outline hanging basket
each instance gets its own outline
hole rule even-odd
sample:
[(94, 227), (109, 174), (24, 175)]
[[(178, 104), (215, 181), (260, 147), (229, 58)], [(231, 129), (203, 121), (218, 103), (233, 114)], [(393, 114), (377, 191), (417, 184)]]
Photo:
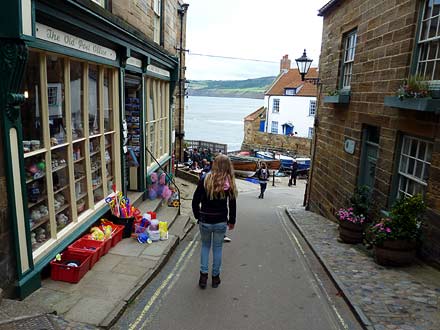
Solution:
[(339, 221), (339, 235), (341, 240), (345, 243), (351, 244), (355, 244), (362, 243), (363, 239), (363, 226), (362, 224), (358, 224), (347, 221)]

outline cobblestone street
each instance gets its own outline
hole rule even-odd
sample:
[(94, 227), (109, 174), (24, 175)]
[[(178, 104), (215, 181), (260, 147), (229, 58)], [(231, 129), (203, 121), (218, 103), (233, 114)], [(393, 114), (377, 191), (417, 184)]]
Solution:
[(420, 262), (410, 267), (398, 268), (388, 268), (375, 264), (370, 252), (361, 245), (351, 245), (338, 242), (338, 225), (323, 217), (305, 210), (301, 209), (289, 209), (288, 214), (326, 267), (369, 329), (382, 330), (388, 329), (399, 330), (435, 330), (440, 329), (440, 272)]

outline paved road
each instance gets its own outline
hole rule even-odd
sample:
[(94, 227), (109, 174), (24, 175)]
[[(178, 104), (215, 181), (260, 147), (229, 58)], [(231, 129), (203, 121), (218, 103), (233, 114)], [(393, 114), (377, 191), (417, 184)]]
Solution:
[(182, 329), (187, 330), (244, 329), (289, 329), (302, 330), (361, 329), (348, 308), (320, 266), (307, 249), (289, 220), (284, 210), (286, 206), (299, 206), (302, 202), (304, 191), (304, 184), (289, 189), (284, 182), (276, 187), (269, 186), (264, 200), (257, 199), (257, 186), (248, 183), (240, 184), (240, 194), (238, 204), (237, 227), (230, 235), (232, 242), (224, 245), (222, 283), (216, 290), (209, 286), (206, 290), (199, 290), (198, 285), (200, 244), (197, 227), (190, 233), (161, 272), (129, 307), (113, 329), (150, 329), (161, 330)]

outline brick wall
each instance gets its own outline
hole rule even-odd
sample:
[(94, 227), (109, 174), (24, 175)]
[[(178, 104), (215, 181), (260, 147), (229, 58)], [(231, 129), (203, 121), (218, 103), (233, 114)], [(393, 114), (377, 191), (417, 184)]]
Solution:
[[(351, 87), (351, 99), (348, 106), (323, 104), (323, 93), (319, 99), (318, 117), (319, 125), (315, 132), (317, 137), (315, 162), (311, 179), (310, 202), (311, 209), (333, 219), (334, 210), (341, 207), (354, 190), (359, 172), (361, 149), (361, 134), (363, 125), (371, 125), (380, 127), (379, 157), (377, 162), (374, 189), (374, 210), (387, 209), (391, 192), (391, 181), (396, 169), (395, 150), (400, 133), (433, 140), (435, 144), (426, 199), (430, 209), (426, 229), (428, 240), (424, 246), (425, 255), (440, 263), (440, 244), (436, 243), (440, 241), (440, 145), (439, 116), (431, 113), (384, 107), (384, 97), (395, 94), (398, 88), (409, 75), (419, 12), (418, 1), (356, 0), (344, 0), (333, 10), (328, 11), (324, 18), (320, 64), (320, 74), (323, 84), (322, 91), (338, 88), (343, 34), (356, 28), (358, 35)], [(356, 148), (354, 156), (343, 150), (345, 137), (356, 141)]]

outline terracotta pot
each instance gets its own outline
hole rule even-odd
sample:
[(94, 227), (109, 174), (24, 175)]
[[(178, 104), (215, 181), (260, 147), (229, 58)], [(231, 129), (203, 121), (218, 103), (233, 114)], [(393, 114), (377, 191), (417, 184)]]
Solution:
[(356, 224), (351, 222), (345, 221), (339, 221), (339, 235), (342, 241), (346, 243), (353, 244), (362, 243), (363, 239), (363, 228), (362, 224)]
[(416, 242), (409, 240), (393, 240), (388, 241), (384, 241), (381, 245), (375, 245), (374, 250), (375, 260), (378, 264), (386, 266), (402, 266), (411, 264), (414, 261), (416, 253)]

